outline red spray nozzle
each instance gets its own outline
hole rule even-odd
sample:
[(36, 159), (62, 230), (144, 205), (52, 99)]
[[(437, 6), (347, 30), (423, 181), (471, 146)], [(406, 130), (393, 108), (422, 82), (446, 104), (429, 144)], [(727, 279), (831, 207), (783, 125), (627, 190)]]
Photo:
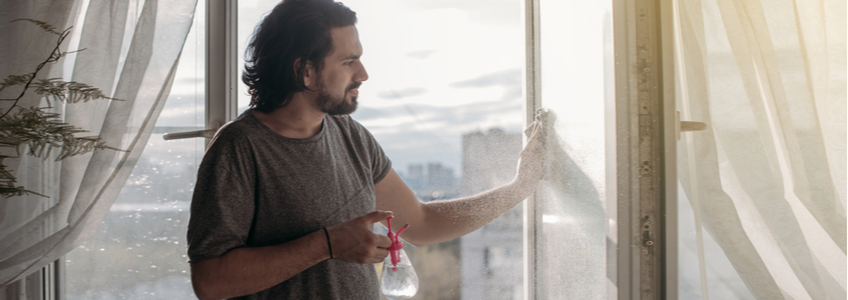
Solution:
[(393, 271), (397, 270), (396, 266), (400, 261), (400, 257), (399, 250), (403, 248), (402, 244), (399, 240), (399, 234), (401, 233), (409, 227), (409, 224), (405, 224), (397, 233), (393, 233), (391, 223), (392, 216), (387, 217), (388, 233), (387, 235), (393, 243), (388, 249), (390, 253), (393, 266)]
[(398, 231), (396, 234), (396, 236), (403, 232), (404, 231), (409, 227), (409, 224), (408, 223), (403, 226), (405, 227), (403, 227), (399, 230)]

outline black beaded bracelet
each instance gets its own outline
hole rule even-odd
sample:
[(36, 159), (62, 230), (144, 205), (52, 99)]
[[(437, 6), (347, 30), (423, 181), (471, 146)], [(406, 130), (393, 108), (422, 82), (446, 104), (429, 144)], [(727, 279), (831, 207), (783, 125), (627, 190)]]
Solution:
[(328, 231), (326, 227), (323, 227), (323, 229), (325, 233), (327, 240), (328, 247), (330, 255), (330, 259), (334, 259), (332, 249), (330, 241), (330, 237)]

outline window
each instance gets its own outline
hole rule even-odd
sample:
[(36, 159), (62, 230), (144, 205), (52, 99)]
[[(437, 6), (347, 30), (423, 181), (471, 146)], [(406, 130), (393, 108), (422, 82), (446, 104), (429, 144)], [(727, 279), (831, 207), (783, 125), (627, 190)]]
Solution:
[[(474, 193), (509, 181), (523, 137), (521, 132), (538, 108), (549, 108), (556, 114), (546, 181), (535, 195), (500, 218), (462, 239), (422, 248), (407, 247), (423, 284), (418, 298), (543, 299), (689, 299), (710, 293), (719, 298), (844, 298), (845, 290), (845, 62), (844, 1), (814, 1), (801, 5), (737, 5), (731, 1), (622, 0), (599, 1), (517, 0), (346, 0), (360, 15), (359, 27), (371, 78), (362, 88), (362, 108), (353, 116), (370, 128), (394, 162), (394, 167), (424, 202)], [(0, 289), (0, 298), (137, 299), (192, 298), (185, 252), (185, 229), (195, 172), (206, 143), (201, 140), (162, 141), (165, 133), (188, 131), (204, 137), (247, 107), (247, 96), (238, 79), (244, 48), (256, 22), (279, 0), (199, 0), (194, 27), (184, 48), (174, 87), (145, 152), (96, 236), (54, 264)], [(677, 119), (676, 105), (684, 119), (707, 116), (712, 136), (678, 140), (684, 123)], [(90, 12), (90, 1), (75, 1), (69, 8)], [(734, 140), (756, 141), (740, 147)], [(689, 131), (700, 126), (688, 121)]]
[(205, 1), (199, 1), (192, 27), (182, 51), (176, 77), (170, 95), (147, 145), (131, 175), (96, 235), (63, 257), (63, 281), (60, 289), (63, 293), (62, 299), (194, 299), (185, 250), (185, 235), (189, 213), (189, 206), (198, 165), (206, 147), (203, 139), (191, 139), (164, 141), (163, 134), (168, 133), (203, 129), (205, 121), (204, 101), (205, 46)]
[[(633, 178), (639, 169), (632, 157), (647, 154), (656, 170), (662, 169), (661, 143), (650, 146), (655, 152), (627, 148), (640, 130), (651, 130), (655, 140), (663, 141), (662, 123), (640, 125), (634, 117), (643, 111), (630, 107), (637, 99), (636, 87), (624, 83), (637, 76), (616, 66), (634, 64), (647, 52), (660, 62), (660, 44), (643, 47), (638, 55), (634, 41), (646, 33), (614, 25), (632, 22), (641, 13), (640, 26), (657, 26), (659, 8), (643, 2), (565, 2), (554, 0), (494, 0), (438, 1), (347, 0), (343, 2), (357, 12), (359, 32), (364, 49), (363, 62), (371, 77), (361, 88), (360, 109), (353, 115), (375, 135), (393, 162), (393, 166), (423, 201), (468, 195), (508, 182), (513, 176), (526, 119), (536, 108), (545, 107), (557, 113), (555, 162), (550, 165), (548, 182), (528, 201), (472, 234), (454, 241), (421, 248), (406, 247), (422, 283), (419, 294), (441, 299), (597, 299), (632, 298), (646, 290), (658, 297), (668, 287), (661, 285), (665, 248), (662, 211), (659, 205), (663, 190), (647, 195), (628, 188), (641, 183)], [(184, 49), (177, 80), (145, 153), (97, 236), (66, 256), (66, 296), (70, 299), (148, 299), (193, 297), (185, 255), (185, 229), (195, 172), (205, 144), (201, 139), (162, 141), (163, 133), (214, 128), (245, 109), (249, 101), (239, 79), (244, 49), (255, 25), (278, 1), (241, 0), (215, 3), (224, 13), (215, 15), (209, 41), (223, 39), (225, 47), (212, 47), (213, 65), (204, 65), (206, 1), (199, 1), (195, 24)], [(230, 71), (209, 72), (240, 89), (233, 95), (203, 92), (204, 69), (220, 68)], [(642, 230), (640, 205), (657, 205), (649, 230)], [(660, 101), (655, 103), (648, 116), (662, 119), (665, 115)], [(624, 245), (656, 241), (653, 247), (630, 249)], [(655, 249), (657, 255), (639, 256), (643, 248)], [(659, 173), (650, 173), (657, 188), (662, 180)], [(661, 80), (663, 76), (652, 73), (647, 80)], [(620, 123), (634, 124), (633, 128), (621, 129)], [(636, 240), (643, 232), (652, 239)], [(211, 112), (225, 106), (223, 114)]]
[(608, 221), (607, 210), (616, 206), (615, 197), (607, 193), (609, 165), (616, 165), (608, 160), (607, 140), (616, 136), (608, 134), (607, 121), (616, 117), (607, 108), (615, 97), (615, 84), (613, 74), (612, 2), (598, 1), (572, 2), (550, 0), (539, 1), (541, 72), (541, 89), (539, 103), (557, 115), (553, 128), (556, 134), (555, 140), (548, 140), (551, 158), (547, 163), (546, 180), (536, 195), (534, 209), (536, 214), (535, 263), (535, 299), (606, 299), (605, 291), (609, 285), (607, 278), (607, 233)]

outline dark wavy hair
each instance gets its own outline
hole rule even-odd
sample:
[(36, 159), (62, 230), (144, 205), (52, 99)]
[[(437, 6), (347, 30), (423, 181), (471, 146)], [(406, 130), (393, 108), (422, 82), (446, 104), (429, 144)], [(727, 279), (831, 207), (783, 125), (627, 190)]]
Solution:
[[(357, 22), (356, 13), (341, 3), (330, 0), (285, 0), (278, 4), (255, 29), (252, 39), (245, 52), (245, 70), (242, 75), (242, 80), (248, 87), (248, 92), (251, 96), (250, 106), (267, 114), (290, 103), (293, 94), (308, 89), (304, 83), (303, 76), (308, 62), (312, 63), (316, 70), (321, 70), (324, 59), (332, 50), (332, 39), (330, 33), (331, 28), (351, 26)], [(299, 59), (300, 63), (296, 67), (295, 62)]]

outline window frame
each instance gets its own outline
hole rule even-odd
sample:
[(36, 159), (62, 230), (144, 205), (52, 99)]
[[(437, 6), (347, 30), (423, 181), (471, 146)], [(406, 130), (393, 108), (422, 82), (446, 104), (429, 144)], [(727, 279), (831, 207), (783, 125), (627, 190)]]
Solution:
[[(524, 106), (525, 122), (524, 127), (529, 126), (535, 118), (535, 111), (542, 107), (541, 100), (542, 87), (541, 82), (541, 45), (540, 0), (524, 0), (522, 15), (524, 20), (525, 32), (525, 69), (522, 75), (525, 84), (524, 93), (525, 101)], [(537, 211), (536, 198), (535, 194), (523, 201), (523, 248), (524, 260), (523, 264), (524, 292), (524, 299), (536, 299), (536, 288), (529, 287), (536, 287), (536, 267), (538, 263), (537, 258), (538, 254), (535, 245), (537, 241), (536, 237), (537, 229), (536, 224), (542, 222), (541, 212)], [(527, 144), (527, 137), (523, 136), (523, 144)]]
[[(206, 2), (206, 71), (205, 75), (206, 125), (206, 130), (216, 130), (227, 122), (236, 118), (238, 113), (238, 99), (237, 95), (238, 85), (238, 33), (237, 29), (238, 21), (238, 0), (201, 0)], [(207, 137), (207, 145), (211, 141), (211, 137)]]
[[(616, 173), (609, 175), (608, 181), (615, 181), (617, 208), (618, 245), (631, 245), (617, 248), (618, 299), (677, 299), (677, 206), (676, 147), (678, 126), (674, 118), (675, 104), (673, 22), (673, 0), (614, 0), (613, 25), (615, 49), (616, 72)], [(643, 221), (650, 216), (657, 222), (651, 223)]]
[[(609, 226), (607, 232), (607, 277), (612, 282), (607, 291), (607, 299), (677, 299), (677, 225), (676, 144), (679, 125), (675, 119), (674, 51), (673, 0), (612, 0), (613, 12), (613, 36), (615, 67), (615, 103), (607, 103), (606, 122), (605, 135), (615, 137), (614, 142), (607, 142), (607, 217)], [(526, 37), (525, 93), (526, 125), (532, 123), (535, 109), (543, 107), (541, 76), (541, 29), (539, 19), (540, 0), (525, 0), (523, 13)], [(525, 299), (536, 299), (535, 282), (537, 272), (536, 227), (541, 221), (541, 212), (533, 196), (525, 201)]]

